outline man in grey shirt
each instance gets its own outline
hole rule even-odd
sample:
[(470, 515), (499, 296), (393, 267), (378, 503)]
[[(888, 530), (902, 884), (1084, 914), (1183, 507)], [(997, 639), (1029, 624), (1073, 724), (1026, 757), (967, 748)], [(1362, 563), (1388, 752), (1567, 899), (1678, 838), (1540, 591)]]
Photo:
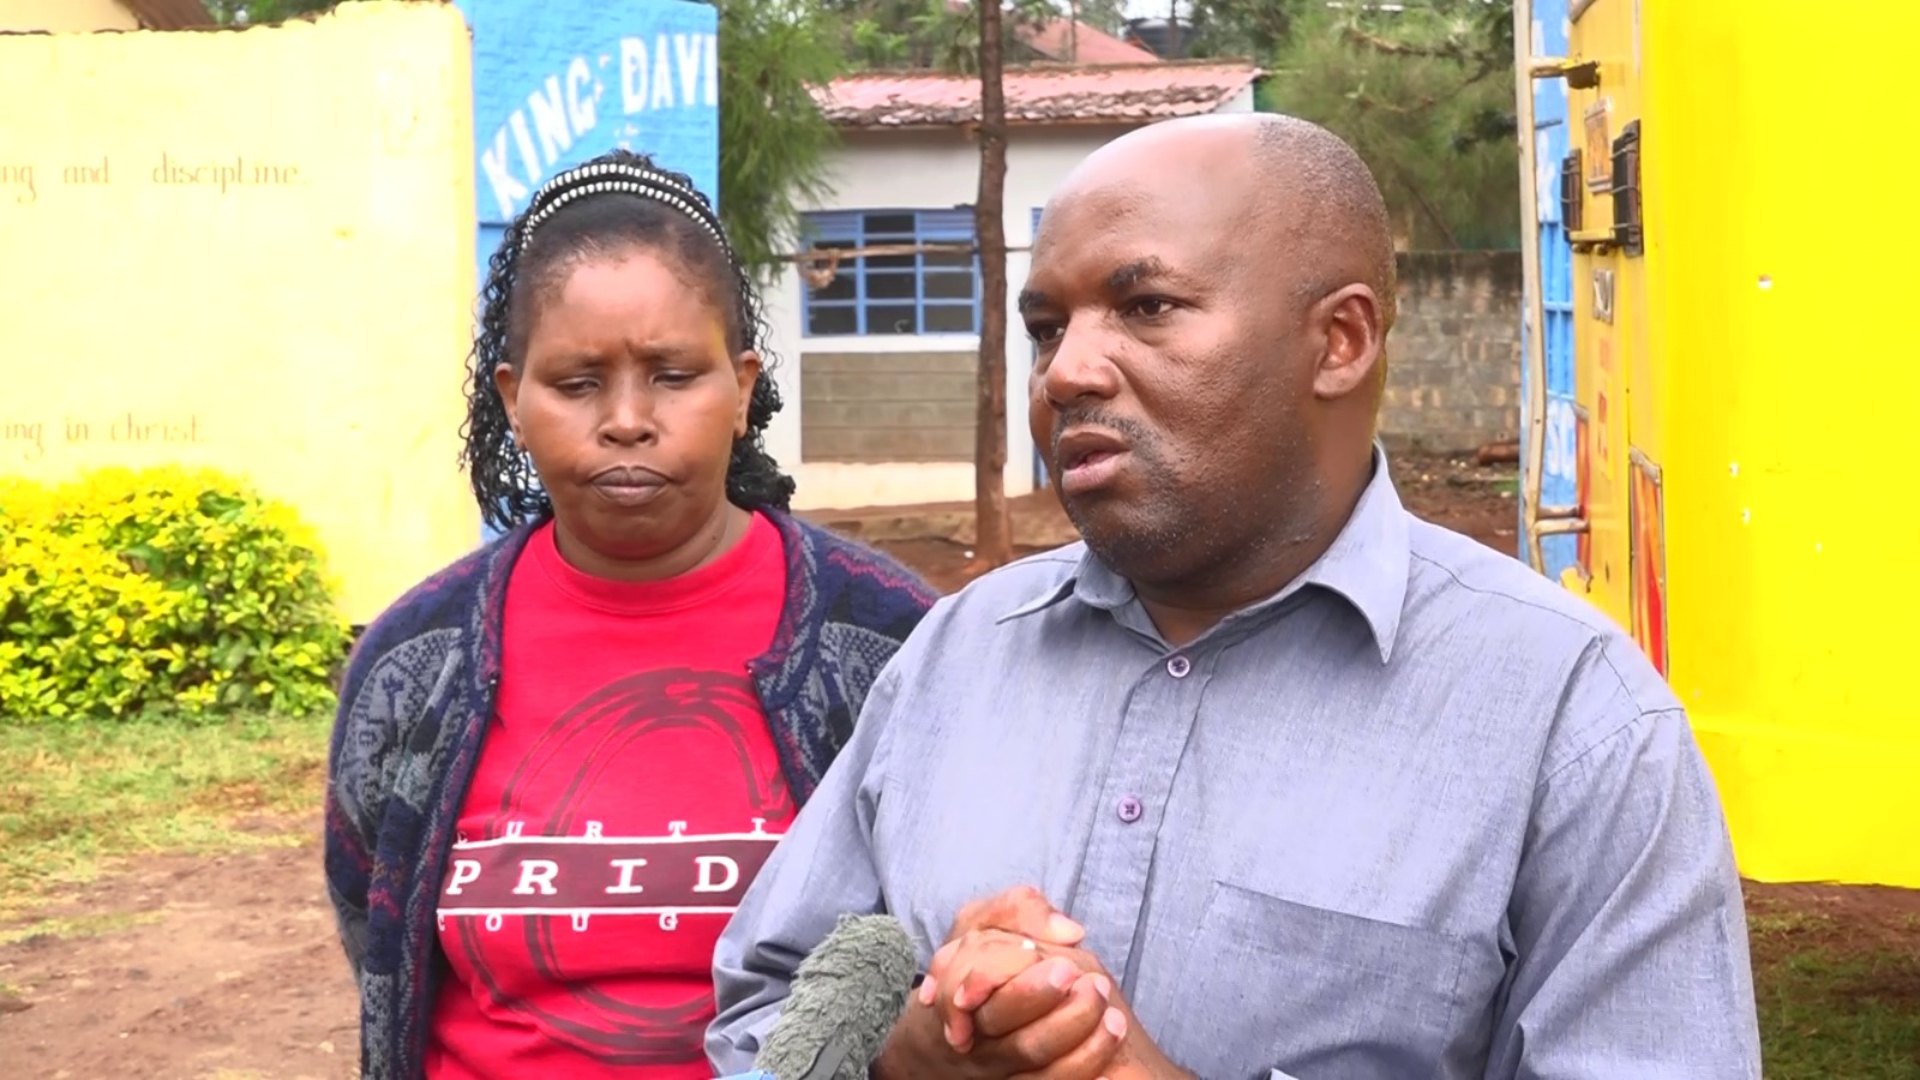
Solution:
[(1717, 795), (1680, 704), (1632, 642), (1596, 612), (1519, 564), (1404, 511), (1373, 436), (1396, 293), (1388, 218), (1373, 179), (1351, 149), (1319, 127), (1260, 114), (1166, 122), (1126, 135), (1087, 158), (1046, 206), (1020, 311), (1041, 352), (1031, 382), (1031, 422), (1085, 543), (1018, 562), (941, 601), (879, 678), (851, 741), (740, 905), (715, 957), (719, 1013), (707, 1043), (720, 1073), (744, 1069), (778, 1015), (798, 963), (845, 912), (891, 912), (919, 941), (928, 972), (873, 1072), (883, 1080), (983, 1077), (1357, 1080), (1361, 1078), (1752, 1078), (1760, 1068), (1741, 892)]

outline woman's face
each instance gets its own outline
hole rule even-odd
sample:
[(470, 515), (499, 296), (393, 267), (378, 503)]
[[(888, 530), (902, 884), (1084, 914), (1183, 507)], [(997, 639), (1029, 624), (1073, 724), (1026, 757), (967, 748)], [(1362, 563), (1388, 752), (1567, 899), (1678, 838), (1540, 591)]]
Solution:
[(734, 440), (747, 432), (748, 403), (761, 363), (756, 353), (729, 354), (724, 321), (707, 293), (683, 280), (687, 273), (671, 256), (640, 247), (580, 262), (565, 270), (559, 284), (529, 306), (533, 319), (521, 367), (499, 366), (494, 375), (510, 421), (552, 501), (561, 553), (583, 571), (610, 578), (647, 579), (679, 574), (711, 557), (727, 528), (726, 478)]

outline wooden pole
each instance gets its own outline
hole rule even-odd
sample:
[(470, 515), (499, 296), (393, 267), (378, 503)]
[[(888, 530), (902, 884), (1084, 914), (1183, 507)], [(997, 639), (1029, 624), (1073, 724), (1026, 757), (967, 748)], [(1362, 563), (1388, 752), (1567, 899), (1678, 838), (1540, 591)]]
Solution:
[(976, 429), (976, 560), (988, 567), (1004, 565), (1012, 560), (1011, 525), (1004, 484), (1007, 438), (1006, 362), (1007, 342), (1007, 257), (1004, 224), (1004, 195), (1007, 159), (1000, 0), (981, 0), (980, 72), (981, 80), (980, 170), (975, 212), (983, 292), (979, 345)]

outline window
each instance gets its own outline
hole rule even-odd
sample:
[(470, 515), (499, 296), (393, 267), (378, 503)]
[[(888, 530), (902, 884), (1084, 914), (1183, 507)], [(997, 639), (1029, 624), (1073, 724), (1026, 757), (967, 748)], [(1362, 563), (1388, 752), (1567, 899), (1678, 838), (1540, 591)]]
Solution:
[[(848, 258), (835, 266), (833, 280), (819, 289), (803, 284), (807, 336), (978, 333), (980, 280), (977, 256), (964, 251)], [(974, 243), (972, 209), (824, 212), (807, 215), (813, 250), (850, 249), (893, 244)]]

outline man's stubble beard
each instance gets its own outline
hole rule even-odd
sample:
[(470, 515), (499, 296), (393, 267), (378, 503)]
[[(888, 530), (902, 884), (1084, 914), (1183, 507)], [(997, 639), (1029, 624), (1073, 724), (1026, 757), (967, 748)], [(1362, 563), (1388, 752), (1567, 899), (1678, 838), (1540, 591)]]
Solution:
[[(1296, 430), (1286, 441), (1293, 444), (1260, 474), (1268, 479), (1256, 488), (1228, 492), (1220, 505), (1209, 507), (1184, 496), (1200, 489), (1169, 470), (1147, 442), (1134, 444), (1138, 496), (1099, 495), (1075, 500), (1062, 494), (1063, 507), (1090, 551), (1114, 572), (1134, 583), (1201, 583), (1221, 570), (1263, 550), (1278, 552), (1314, 541), (1321, 484), (1305, 457), (1311, 453), (1310, 440)], [(1095, 508), (1098, 501), (1112, 504)]]

